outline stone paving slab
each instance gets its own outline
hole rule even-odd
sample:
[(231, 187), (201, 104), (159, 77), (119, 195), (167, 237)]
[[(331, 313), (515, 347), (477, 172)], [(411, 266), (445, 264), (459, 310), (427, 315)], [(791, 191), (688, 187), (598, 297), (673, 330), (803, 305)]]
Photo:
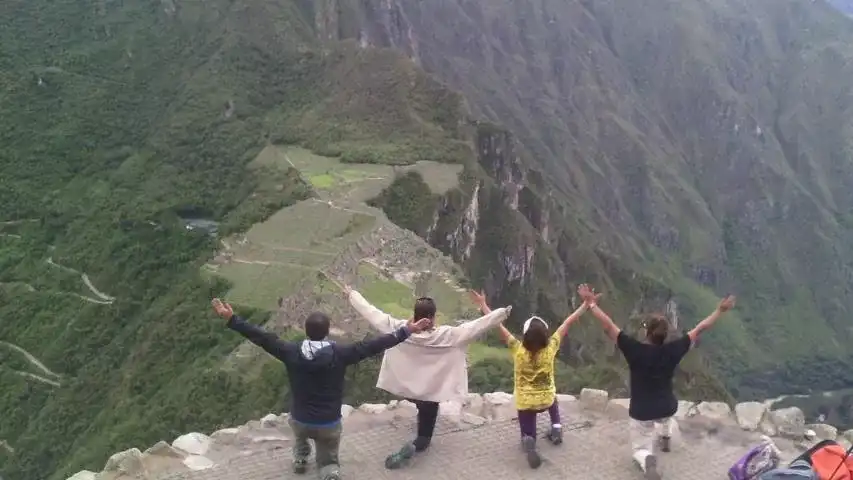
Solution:
[[(577, 480), (618, 479), (639, 480), (642, 476), (632, 463), (627, 419), (589, 418), (584, 423), (570, 423), (570, 419), (564, 417), (564, 444), (556, 447), (541, 439), (539, 448), (544, 462), (538, 470), (529, 469), (520, 448), (518, 426), (515, 420), (490, 423), (480, 426), (461, 424), (441, 419), (429, 454), (415, 458), (408, 468), (396, 471), (387, 471), (383, 464), (385, 456), (413, 437), (414, 419), (398, 419), (364, 430), (344, 434), (341, 451), (342, 473), (345, 480), (437, 480), (482, 479), (494, 480), (527, 478)], [(691, 427), (690, 422), (680, 422), (681, 433), (675, 440), (672, 453), (661, 454), (659, 463), (665, 479), (674, 480), (716, 480), (725, 478), (727, 470), (759, 437), (733, 427), (710, 432), (702, 426)], [(276, 449), (254, 452), (207, 470), (169, 476), (161, 480), (248, 480), (317, 479), (317, 472), (313, 468), (303, 477), (290, 472), (290, 447), (282, 446)], [(548, 425), (547, 415), (540, 415), (540, 435), (544, 434)]]

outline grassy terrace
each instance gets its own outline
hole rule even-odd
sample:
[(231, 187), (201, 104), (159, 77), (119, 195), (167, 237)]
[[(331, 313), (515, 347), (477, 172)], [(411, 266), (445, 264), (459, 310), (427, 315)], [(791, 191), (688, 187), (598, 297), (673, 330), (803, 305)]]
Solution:
[(204, 271), (227, 278), (234, 285), (227, 297), (233, 303), (268, 310), (275, 309), (278, 298), (289, 296), (307, 275), (313, 275), (334, 259), (336, 255), (376, 225), (376, 210), (366, 206), (363, 202), (377, 195), (393, 181), (395, 174), (411, 169), (417, 170), (436, 193), (455, 187), (461, 166), (421, 161), (411, 166), (392, 167), (387, 165), (343, 163), (339, 159), (317, 155), (304, 148), (269, 146), (263, 149), (250, 165), (262, 179), (273, 179), (264, 189), (275, 189), (273, 182), (277, 175), (291, 167), (297, 168), (303, 179), (310, 183), (320, 197), (306, 200), (280, 210), (263, 222), (255, 224), (244, 234), (225, 239), (219, 260), (206, 264)]

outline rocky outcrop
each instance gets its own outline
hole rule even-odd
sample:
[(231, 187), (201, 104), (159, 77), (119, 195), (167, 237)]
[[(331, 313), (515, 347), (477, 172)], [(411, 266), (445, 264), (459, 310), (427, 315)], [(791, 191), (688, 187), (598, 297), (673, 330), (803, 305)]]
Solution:
[[(109, 459), (101, 472), (81, 471), (66, 480), (103, 480), (158, 479), (169, 473), (206, 470), (234, 459), (288, 446), (293, 438), (286, 413), (278, 415), (271, 413), (262, 418), (238, 427), (222, 429), (208, 435), (195, 431), (178, 437), (171, 444), (162, 440), (143, 452), (136, 447), (117, 453)], [(835, 427), (822, 424), (805, 425), (802, 412), (796, 407), (773, 410), (758, 402), (739, 403), (732, 407), (726, 403), (681, 401), (675, 417), (678, 424), (674, 434), (677, 439), (681, 427), (689, 424), (692, 430), (700, 429), (712, 434), (724, 428), (738, 428), (745, 432), (760, 432), (781, 442), (792, 441), (796, 449), (806, 448), (812, 443), (827, 439), (850, 444), (851, 430), (840, 435)], [(517, 416), (512, 394), (504, 392), (469, 394), (462, 402), (442, 402), (439, 413), (446, 421), (469, 428), (514, 420)], [(607, 391), (585, 388), (578, 396), (561, 394), (557, 396), (562, 410), (570, 412), (576, 422), (580, 416), (581, 423), (624, 420), (628, 414), (629, 398), (610, 398)], [(394, 400), (386, 404), (363, 404), (357, 407), (343, 405), (341, 413), (348, 433), (383, 422), (414, 418), (417, 409), (411, 402)]]

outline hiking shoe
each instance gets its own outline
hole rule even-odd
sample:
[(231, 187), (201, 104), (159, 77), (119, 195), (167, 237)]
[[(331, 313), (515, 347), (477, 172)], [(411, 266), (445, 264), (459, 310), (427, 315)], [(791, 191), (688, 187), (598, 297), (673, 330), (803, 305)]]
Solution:
[(401, 468), (409, 462), (416, 452), (415, 446), (411, 443), (407, 443), (398, 451), (388, 456), (385, 461), (385, 468), (392, 470)]
[(546, 437), (553, 445), (559, 445), (563, 443), (562, 429), (558, 427), (552, 427)]
[(297, 474), (302, 474), (306, 473), (307, 469), (307, 459), (293, 459), (293, 472)]
[(670, 452), (671, 450), (671, 438), (667, 436), (664, 436), (659, 439), (660, 448), (662, 452)]
[(645, 474), (644, 478), (647, 480), (661, 480), (661, 477), (657, 469), (657, 460), (655, 455), (649, 455), (645, 458), (643, 469)]
[(413, 444), (416, 452), (418, 453), (423, 452), (429, 448), (431, 441), (431, 437), (419, 437), (414, 440)]
[(324, 467), (320, 468), (320, 476), (321, 480), (341, 480), (341, 477), (339, 469), (339, 465), (335, 464), (331, 464)]
[(528, 463), (531, 468), (536, 469), (541, 465), (542, 461), (536, 449), (535, 438), (531, 437), (525, 437), (522, 441), (523, 448), (526, 454)]

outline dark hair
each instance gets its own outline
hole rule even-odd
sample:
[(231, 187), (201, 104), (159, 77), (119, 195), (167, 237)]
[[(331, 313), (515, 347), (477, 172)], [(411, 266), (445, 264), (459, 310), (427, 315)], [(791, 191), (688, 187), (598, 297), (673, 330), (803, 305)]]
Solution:
[(646, 331), (646, 337), (649, 342), (655, 345), (663, 345), (669, 333), (669, 323), (663, 315), (655, 314), (650, 316), (643, 324)]
[(313, 312), (308, 315), (304, 323), (305, 333), (309, 340), (316, 341), (322, 340), (328, 336), (330, 328), (330, 319), (326, 314), (319, 312)]
[(534, 357), (543, 349), (548, 345), (550, 334), (548, 328), (543, 322), (538, 319), (534, 319), (530, 324), (527, 330), (523, 335), (522, 342), (523, 347)]
[(433, 299), (428, 297), (421, 297), (416, 300), (413, 311), (415, 321), (425, 318), (434, 319), (436, 314), (436, 305)]

